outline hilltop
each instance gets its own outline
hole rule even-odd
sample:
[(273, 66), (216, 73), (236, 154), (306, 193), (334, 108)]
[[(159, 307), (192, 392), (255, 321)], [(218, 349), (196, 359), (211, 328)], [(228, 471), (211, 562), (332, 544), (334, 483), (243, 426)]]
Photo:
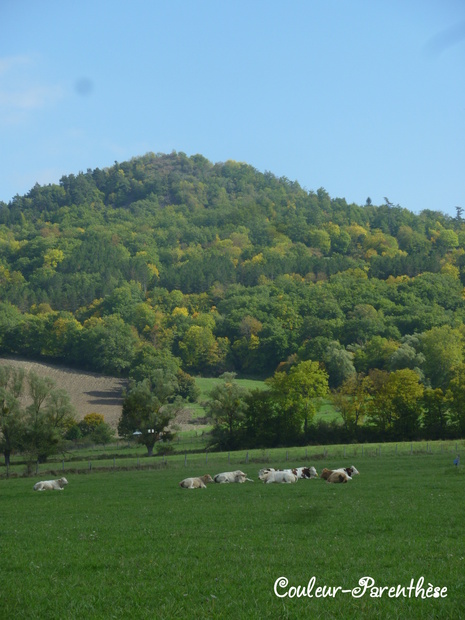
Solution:
[[(331, 198), (323, 188), (310, 192), (294, 182), (237, 162), (212, 163), (200, 155), (150, 153), (112, 166), (64, 176), (57, 185), (34, 186), (28, 194), (0, 204), (0, 354), (52, 360), (71, 367), (114, 376), (140, 378), (153, 366), (213, 377), (227, 370), (263, 378), (296, 359), (321, 361), (329, 374), (331, 387), (337, 387), (349, 373), (417, 367), (426, 385), (448, 387), (451, 364), (463, 361), (462, 338), (465, 313), (463, 293), (465, 278), (465, 225), (459, 208), (455, 219), (436, 211), (411, 212), (388, 201), (374, 206), (368, 196), (365, 205), (348, 204), (344, 198)], [(432, 342), (452, 343), (455, 359), (439, 366)]]

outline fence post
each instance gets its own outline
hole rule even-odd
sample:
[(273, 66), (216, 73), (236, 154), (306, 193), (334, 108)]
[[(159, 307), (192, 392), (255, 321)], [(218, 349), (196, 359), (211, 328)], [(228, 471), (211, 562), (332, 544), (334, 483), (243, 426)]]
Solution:
[(37, 459), (36, 466), (36, 476), (38, 473), (39, 461)]
[(185, 454), (184, 465), (185, 468), (187, 465), (187, 451)]
[(65, 467), (64, 466), (64, 460), (63, 458), (62, 465), (62, 469), (64, 472)]
[(288, 451), (286, 451), (286, 461), (288, 461)]
[(246, 457), (246, 464), (248, 464), (249, 460), (249, 453), (247, 450)]
[(228, 465), (230, 462), (230, 452), (228, 452)]
[(115, 470), (115, 456), (113, 459), (113, 467)]
[(411, 442), (411, 455), (413, 452), (413, 445)]
[(307, 460), (308, 454), (308, 450), (306, 447), (305, 457)]

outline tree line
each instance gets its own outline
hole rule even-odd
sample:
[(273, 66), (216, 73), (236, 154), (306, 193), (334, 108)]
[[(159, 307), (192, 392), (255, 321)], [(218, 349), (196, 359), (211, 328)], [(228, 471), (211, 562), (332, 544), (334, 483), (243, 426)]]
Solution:
[[(246, 390), (236, 380), (235, 373), (225, 372), (221, 377), (222, 381), (211, 390), (204, 405), (213, 428), (209, 435), (209, 449), (214, 450), (230, 450), (318, 444), (450, 439), (462, 437), (465, 431), (465, 369), (452, 380), (446, 392), (439, 388), (425, 388), (417, 371), (407, 368), (390, 372), (375, 370), (368, 374), (356, 373), (346, 379), (338, 389), (330, 390), (328, 374), (319, 362), (292, 360), (265, 380), (266, 389)], [(167, 453), (175, 432), (172, 423), (184, 402), (180, 397), (174, 377), (170, 378), (159, 373), (148, 379), (132, 383), (125, 398), (118, 428), (120, 436), (133, 439), (147, 447), (148, 455), (152, 456), (155, 445), (161, 452)], [(341, 417), (329, 423), (315, 417), (323, 398), (328, 399)]]

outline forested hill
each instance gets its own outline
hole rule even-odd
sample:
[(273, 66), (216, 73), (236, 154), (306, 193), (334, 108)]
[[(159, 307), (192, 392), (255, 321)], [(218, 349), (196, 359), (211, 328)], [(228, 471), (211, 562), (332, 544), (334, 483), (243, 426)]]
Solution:
[[(111, 167), (63, 177), (58, 185), (34, 186), (26, 196), (17, 196), (8, 204), (0, 203), (0, 353), (49, 358), (109, 374), (142, 376), (148, 369), (161, 364), (193, 373), (218, 374), (228, 369), (260, 376), (272, 374), (281, 362), (292, 359), (323, 361), (333, 386), (339, 385), (347, 373), (418, 367), (426, 383), (447, 388), (451, 367), (463, 362), (465, 255), (465, 225), (459, 208), (455, 219), (438, 212), (424, 211), (417, 215), (392, 203), (356, 205), (331, 196), (323, 189), (309, 192), (296, 183), (233, 161), (213, 164), (203, 157), (174, 153), (167, 155), (148, 154)], [(441, 354), (447, 357), (447, 363), (438, 363)]]

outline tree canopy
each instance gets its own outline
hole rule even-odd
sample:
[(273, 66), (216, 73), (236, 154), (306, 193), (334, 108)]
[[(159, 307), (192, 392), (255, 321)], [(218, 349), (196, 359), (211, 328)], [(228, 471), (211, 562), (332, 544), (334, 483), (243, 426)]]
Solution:
[[(127, 377), (139, 384), (158, 370), (180, 379), (180, 372), (216, 376), (229, 372), (270, 378), (287, 361), (318, 363), (331, 389), (348, 388), (351, 378), (382, 373), (416, 372), (423, 389), (441, 390), (442, 394), (456, 395), (464, 358), (465, 221), (434, 211), (411, 212), (392, 203), (358, 205), (330, 195), (324, 188), (308, 191), (295, 182), (232, 160), (213, 164), (201, 155), (149, 153), (109, 167), (63, 176), (58, 184), (36, 185), (28, 193), (0, 206), (0, 354), (52, 359), (90, 370)], [(349, 421), (362, 414), (346, 412)]]

